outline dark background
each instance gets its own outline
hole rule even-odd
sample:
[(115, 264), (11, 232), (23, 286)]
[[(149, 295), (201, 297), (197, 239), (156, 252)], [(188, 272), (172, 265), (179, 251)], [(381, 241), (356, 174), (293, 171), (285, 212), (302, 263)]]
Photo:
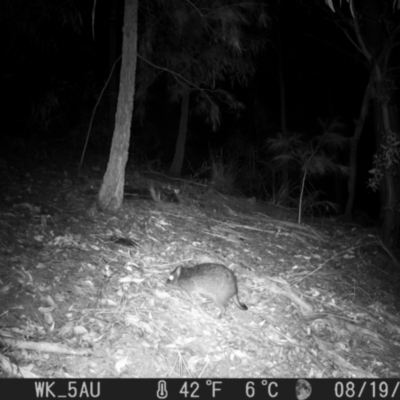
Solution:
[[(2, 141), (0, 157), (8, 163), (44, 163), (51, 158), (62, 156), (71, 161), (79, 161), (92, 111), (110, 71), (113, 60), (110, 56), (109, 27), (114, 26), (121, 45), (123, 1), (119, 1), (119, 12), (112, 17), (107, 2), (98, 2), (94, 22), (95, 38), (92, 31), (92, 3), (84, 1), (65, 2), (27, 1), (3, 1), (1, 8), (1, 46), (3, 53), (1, 66)], [(330, 121), (338, 117), (344, 123), (344, 135), (351, 136), (354, 130), (354, 120), (358, 115), (369, 74), (357, 59), (355, 50), (343, 33), (327, 18), (330, 12), (321, 0), (319, 7), (312, 0), (305, 5), (300, 2), (285, 2), (279, 9), (276, 2), (265, 1), (271, 19), (270, 27), (265, 30), (268, 45), (255, 58), (256, 72), (247, 87), (225, 85), (246, 107), (237, 114), (222, 108), (222, 121), (216, 132), (199, 116), (190, 117), (183, 175), (193, 174), (208, 158), (211, 151), (224, 151), (227, 155), (236, 141), (259, 148), (280, 129), (280, 99), (278, 73), (277, 32), (279, 20), (282, 45), (282, 65), (285, 81), (288, 131), (301, 133), (310, 138), (320, 133), (318, 119)], [(145, 163), (157, 160), (159, 168), (168, 167), (172, 159), (179, 122), (179, 105), (169, 102), (165, 87), (161, 79), (151, 89), (144, 120), (133, 119), (130, 162)], [(359, 149), (359, 169), (356, 207), (375, 217), (378, 211), (377, 196), (365, 187), (375, 147), (372, 121), (369, 117), (363, 133)], [(106, 165), (114, 122), (109, 111), (108, 98), (111, 94), (107, 91), (96, 114), (88, 148), (89, 156), (97, 157), (101, 166)], [(326, 178), (319, 181), (319, 186), (333, 202), (337, 200), (332, 179)], [(121, 47), (113, 49), (118, 57)], [(347, 162), (347, 154), (343, 153), (343, 162)], [(120, 64), (116, 65), (117, 78)]]

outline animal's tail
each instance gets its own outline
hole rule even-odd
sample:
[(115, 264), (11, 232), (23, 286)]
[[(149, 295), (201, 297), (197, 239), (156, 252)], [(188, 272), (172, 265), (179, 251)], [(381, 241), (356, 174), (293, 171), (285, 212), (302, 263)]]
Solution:
[(234, 297), (234, 302), (239, 309), (244, 310), (248, 310), (248, 308), (244, 303), (240, 302), (238, 295), (236, 294)]

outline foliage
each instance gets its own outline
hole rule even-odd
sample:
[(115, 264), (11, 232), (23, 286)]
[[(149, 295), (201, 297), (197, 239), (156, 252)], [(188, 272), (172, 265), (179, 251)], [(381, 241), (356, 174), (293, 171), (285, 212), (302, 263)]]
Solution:
[[(399, 117), (396, 81), (398, 77), (398, 56), (400, 25), (400, 0), (387, 1), (375, 0), (365, 2), (352, 0), (347, 0), (348, 6), (351, 16), (348, 20), (347, 27), (342, 26), (342, 30), (347, 36), (349, 40), (363, 57), (365, 64), (371, 73), (371, 79), (368, 85), (372, 85), (376, 104), (375, 111), (376, 135), (377, 141), (380, 145), (373, 161), (374, 168), (370, 170), (372, 176), (368, 183), (374, 190), (378, 188), (383, 176), (386, 184), (381, 186), (381, 204), (380, 215), (383, 241), (390, 247), (395, 245), (399, 230), (396, 212), (399, 194), (399, 186), (395, 179), (399, 174), (399, 142), (398, 135)], [(354, 197), (355, 174), (356, 170), (354, 169), (350, 183), (351, 185), (348, 206), (352, 204)], [(335, 8), (333, 0), (324, 0), (332, 11), (338, 14), (342, 14), (340, 7)], [(356, 162), (354, 155), (357, 151), (355, 146), (352, 150), (352, 167)], [(346, 206), (346, 214), (349, 215), (350, 208)], [(353, 141), (354, 147), (357, 142)]]
[(254, 73), (254, 67), (251, 60), (251, 55), (257, 52), (265, 43), (265, 39), (259, 35), (258, 28), (267, 25), (267, 18), (262, 2), (245, 2), (201, 0), (189, 2), (169, 2), (159, 0), (146, 2), (141, 9), (141, 17), (144, 21), (139, 38), (139, 76), (136, 96), (139, 113), (142, 117), (144, 113), (144, 102), (149, 96), (149, 88), (159, 77), (162, 72), (166, 72), (171, 101), (180, 101), (183, 91), (189, 88), (191, 92), (191, 101), (195, 106), (193, 111), (206, 116), (215, 129), (220, 120), (219, 104), (225, 104), (233, 110), (243, 106), (220, 84), (228, 78), (233, 85), (235, 81), (244, 84), (250, 75)]
[(224, 157), (222, 149), (220, 152), (210, 151), (209, 160), (202, 165), (193, 175), (193, 179), (199, 182), (203, 182), (212, 187), (221, 193), (230, 194), (238, 193), (237, 186), (237, 182), (239, 171), (239, 163), (233, 158), (228, 158), (228, 160)]
[(239, 166), (237, 162), (233, 159), (227, 160), (229, 161), (224, 161), (222, 151), (218, 154), (214, 152), (210, 154), (210, 160), (211, 180), (213, 187), (222, 193), (229, 194), (233, 194), (237, 192), (236, 187), (236, 183), (239, 170)]
[(337, 212), (338, 208), (337, 204), (327, 200), (321, 200), (321, 197), (325, 194), (320, 191), (313, 188), (304, 196), (302, 203), (302, 209), (303, 215), (320, 216), (320, 217), (332, 215), (333, 212)]
[(310, 140), (306, 140), (303, 136), (297, 133), (292, 135), (285, 135), (279, 134), (274, 138), (268, 141), (271, 150), (277, 153), (273, 160), (277, 166), (283, 169), (289, 165), (297, 165), (300, 169), (300, 187), (299, 206), (298, 221), (300, 224), (302, 214), (304, 210), (302, 203), (307, 179), (325, 175), (329, 173), (338, 173), (348, 175), (348, 168), (338, 163), (336, 156), (337, 152), (344, 149), (348, 142), (341, 132), (343, 125), (337, 120), (329, 124), (319, 121), (323, 132), (321, 135), (316, 136)]
[[(392, 0), (392, 3), (393, 11), (398, 10), (400, 9), (400, 0)], [(334, 13), (336, 11), (333, 0), (325, 0), (325, 2)], [(350, 9), (353, 15), (354, 15), (354, 4), (353, 6), (354, 0), (346, 0), (350, 7)], [(340, 0), (339, 3), (339, 7), (343, 6), (342, 5), (342, 0)]]
[(379, 150), (374, 156), (373, 163), (374, 167), (368, 172), (373, 175), (368, 181), (368, 185), (373, 191), (377, 191), (384, 176), (384, 169), (390, 169), (395, 164), (399, 164), (400, 158), (400, 142), (399, 135), (395, 132), (391, 132), (387, 136), (385, 144), (381, 144)]
[(82, 26), (82, 18), (76, 4), (76, 0), (2, 0), (0, 3), (0, 17), (2, 37), (7, 39), (2, 41), (3, 46), (2, 49), (3, 57), (9, 59), (13, 57), (22, 59), (21, 48), (26, 50), (26, 43), (33, 49), (43, 51), (43, 52), (52, 50), (57, 47), (56, 43), (53, 39), (53, 35), (49, 33), (51, 24), (54, 22), (59, 25), (71, 27), (75, 32), (79, 33)]

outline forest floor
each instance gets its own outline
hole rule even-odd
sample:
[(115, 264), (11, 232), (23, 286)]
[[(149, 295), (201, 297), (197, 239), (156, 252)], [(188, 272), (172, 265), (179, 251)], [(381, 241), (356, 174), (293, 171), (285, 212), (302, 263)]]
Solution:
[[(169, 179), (159, 174), (127, 169), (124, 203), (119, 212), (113, 215), (99, 212), (95, 206), (105, 167), (87, 169), (78, 177), (70, 166), (55, 165), (33, 169), (29, 172), (4, 164), (0, 168), (0, 377), (96, 378), (111, 377), (146, 378), (150, 377), (313, 378), (398, 378), (400, 369), (400, 270), (379, 240), (377, 228), (343, 224), (332, 218), (308, 220), (302, 225), (296, 224), (293, 212), (250, 199), (223, 195), (204, 184)], [(170, 272), (179, 265), (192, 266), (203, 262), (221, 263), (235, 271), (238, 282), (240, 300), (248, 306), (248, 311), (239, 310), (231, 301), (224, 317), (218, 318), (219, 311), (215, 304), (200, 297), (193, 302), (185, 293), (165, 285)], [(148, 188), (154, 188), (152, 198)]]

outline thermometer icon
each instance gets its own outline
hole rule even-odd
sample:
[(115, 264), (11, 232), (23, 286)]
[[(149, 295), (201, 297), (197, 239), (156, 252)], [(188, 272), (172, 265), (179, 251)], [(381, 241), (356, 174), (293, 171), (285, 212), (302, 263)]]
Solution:
[(158, 384), (157, 397), (160, 399), (165, 399), (168, 395), (166, 388), (166, 381), (162, 380), (160, 380)]

